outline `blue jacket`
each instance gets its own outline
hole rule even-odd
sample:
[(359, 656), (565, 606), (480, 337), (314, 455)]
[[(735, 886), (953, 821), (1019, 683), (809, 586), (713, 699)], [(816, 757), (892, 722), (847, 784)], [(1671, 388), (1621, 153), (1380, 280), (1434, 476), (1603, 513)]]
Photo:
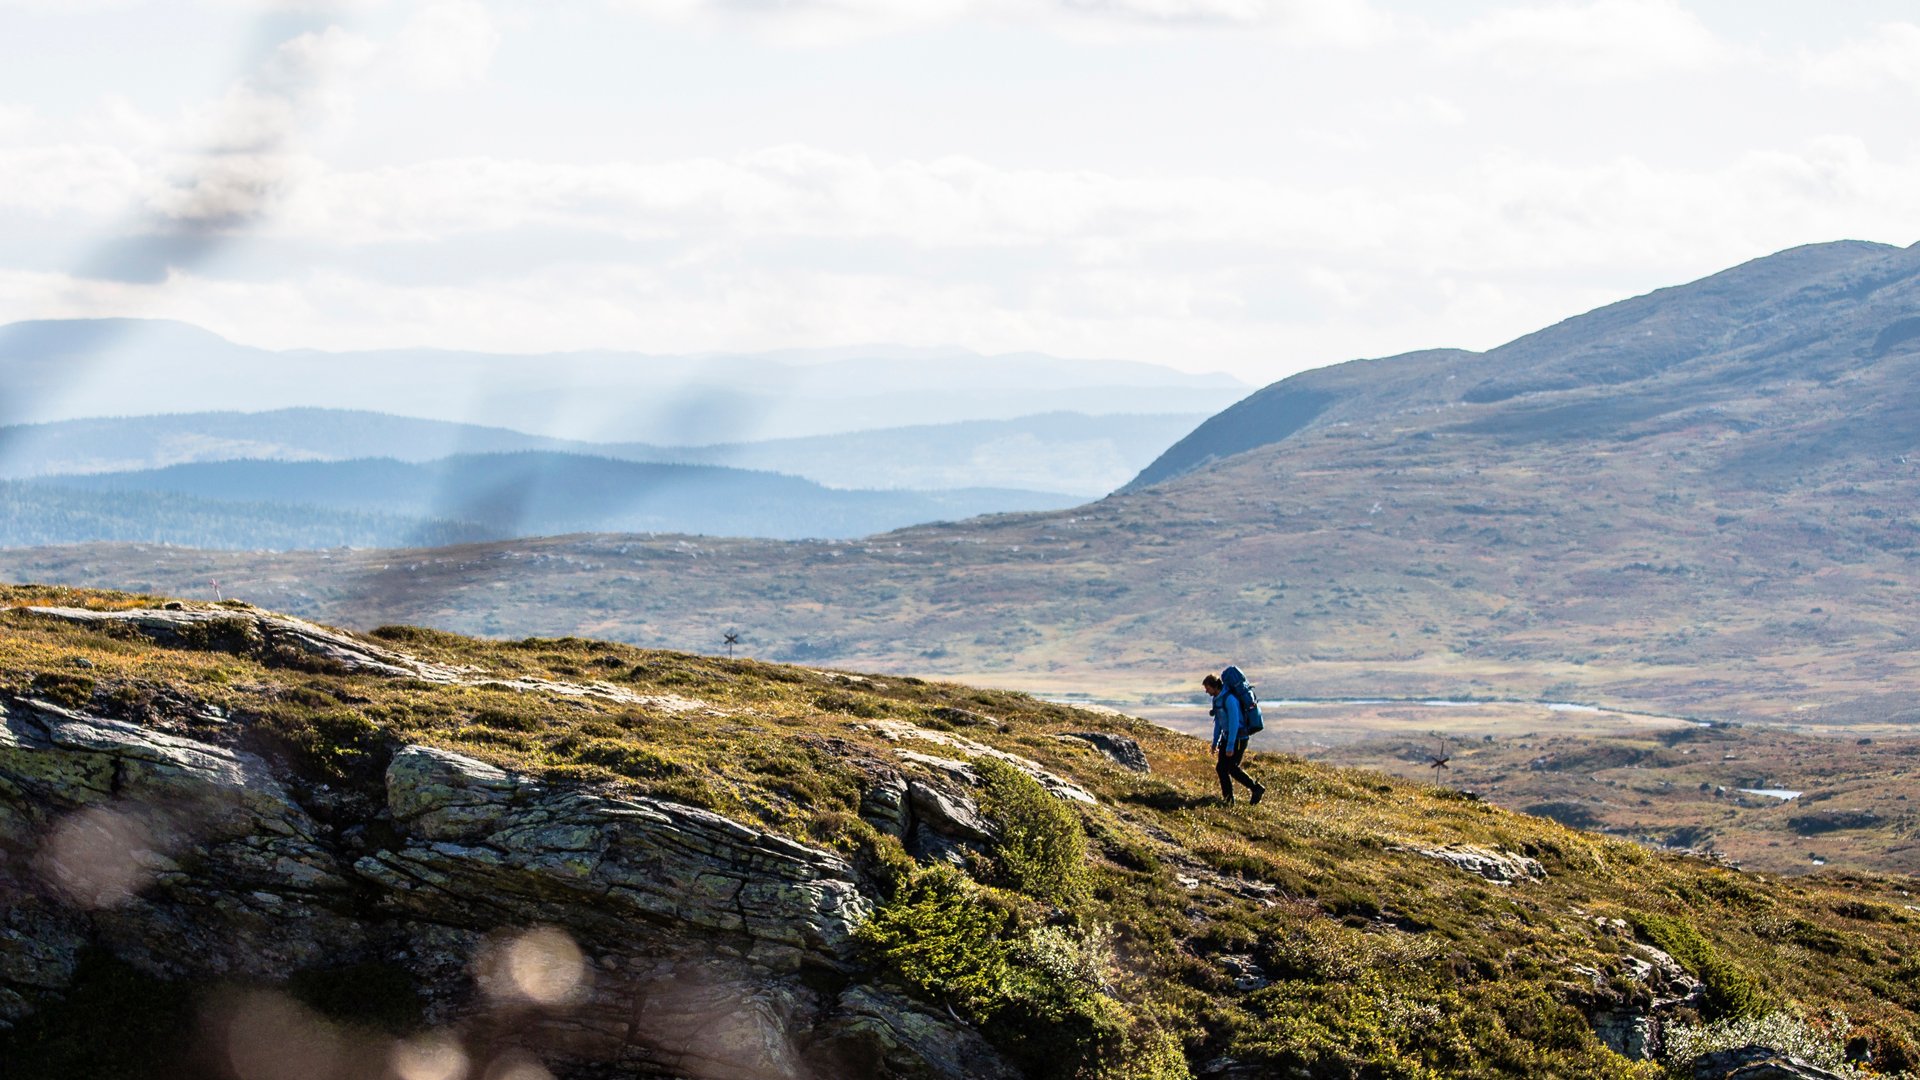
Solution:
[(1247, 738), (1249, 734), (1243, 730), (1242, 708), (1238, 699), (1232, 692), (1224, 691), (1212, 699), (1212, 715), (1214, 722), (1212, 745), (1232, 749), (1241, 741)]

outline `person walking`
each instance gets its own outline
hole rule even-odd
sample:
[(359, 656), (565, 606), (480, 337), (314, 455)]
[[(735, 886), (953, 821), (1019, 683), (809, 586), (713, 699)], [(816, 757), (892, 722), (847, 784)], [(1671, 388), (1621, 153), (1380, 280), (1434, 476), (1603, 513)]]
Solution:
[(1232, 805), (1235, 801), (1234, 781), (1238, 782), (1250, 790), (1249, 805), (1258, 805), (1266, 788), (1252, 779), (1241, 767), (1251, 733), (1245, 711), (1237, 694), (1228, 691), (1219, 676), (1209, 674), (1203, 680), (1203, 687), (1212, 699), (1212, 715), (1214, 724), (1211, 747), (1218, 755), (1216, 769), (1221, 784), (1221, 805)]

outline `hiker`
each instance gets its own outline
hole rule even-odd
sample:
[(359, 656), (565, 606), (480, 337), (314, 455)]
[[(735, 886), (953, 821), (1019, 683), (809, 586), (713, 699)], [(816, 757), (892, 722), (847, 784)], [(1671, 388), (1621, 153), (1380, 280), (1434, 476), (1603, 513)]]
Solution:
[[(1258, 728), (1249, 723), (1250, 712), (1258, 706), (1244, 706), (1241, 691), (1245, 691), (1245, 698), (1251, 702), (1252, 695), (1243, 677), (1235, 680), (1240, 684), (1230, 691), (1220, 676), (1209, 674), (1203, 680), (1203, 687), (1212, 698), (1213, 735), (1210, 746), (1218, 755), (1216, 770), (1220, 781), (1223, 806), (1235, 803), (1233, 782), (1237, 781), (1250, 790), (1249, 805), (1258, 805), (1266, 789), (1248, 776), (1241, 766), (1250, 736)], [(1239, 676), (1238, 668), (1229, 667), (1226, 672)]]

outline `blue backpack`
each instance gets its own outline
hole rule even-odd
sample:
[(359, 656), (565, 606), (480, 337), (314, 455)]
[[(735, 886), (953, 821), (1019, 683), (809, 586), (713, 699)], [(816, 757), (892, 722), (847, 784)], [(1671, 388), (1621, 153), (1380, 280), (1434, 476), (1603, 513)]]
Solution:
[(1262, 731), (1264, 726), (1257, 697), (1253, 687), (1237, 666), (1228, 666), (1221, 674), (1221, 680), (1226, 690), (1237, 698), (1241, 706), (1245, 730), (1248, 735)]

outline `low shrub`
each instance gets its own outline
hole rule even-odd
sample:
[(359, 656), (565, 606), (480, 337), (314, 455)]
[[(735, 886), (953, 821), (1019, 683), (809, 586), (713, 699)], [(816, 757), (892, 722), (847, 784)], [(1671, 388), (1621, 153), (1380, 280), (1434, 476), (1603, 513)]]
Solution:
[(1049, 794), (1037, 781), (999, 760), (983, 758), (970, 762), (981, 777), (980, 809), (997, 827), (1000, 835), (992, 850), (999, 875), (1008, 886), (1037, 899), (1062, 907), (1070, 907), (1084, 899), (1088, 890), (1086, 837), (1078, 816), (1067, 803)]
[(861, 939), (889, 969), (919, 994), (984, 1020), (996, 1014), (1013, 995), (1011, 940), (1016, 917), (1008, 907), (983, 901), (984, 894), (956, 869), (936, 864), (917, 873), (899, 889), (893, 901), (883, 906), (859, 929)]
[(1653, 913), (1629, 912), (1626, 918), (1639, 934), (1670, 955), (1706, 985), (1706, 1013), (1713, 1019), (1755, 1016), (1763, 1011), (1767, 1004), (1766, 995), (1751, 975), (1727, 957), (1692, 926), (1676, 918)]
[(1662, 1062), (1676, 1075), (1689, 1076), (1697, 1059), (1718, 1051), (1757, 1044), (1847, 1077), (1863, 1075), (1846, 1059), (1844, 1049), (1851, 1027), (1845, 1016), (1837, 1015), (1818, 1025), (1798, 1013), (1779, 1011), (1756, 1015), (1727, 1018), (1701, 1026), (1673, 1025), (1666, 1030)]
[(943, 863), (920, 870), (858, 932), (873, 958), (920, 996), (963, 1012), (1028, 1075), (1044, 1080), (1188, 1080), (1190, 1075), (1179, 1042), (1102, 990), (1114, 970), (1105, 930), (1083, 933), (1057, 927), (1030, 925), (1017, 906)]
[(29, 689), (31, 694), (44, 700), (71, 710), (81, 709), (89, 704), (95, 689), (95, 680), (86, 676), (41, 672), (32, 677)]

